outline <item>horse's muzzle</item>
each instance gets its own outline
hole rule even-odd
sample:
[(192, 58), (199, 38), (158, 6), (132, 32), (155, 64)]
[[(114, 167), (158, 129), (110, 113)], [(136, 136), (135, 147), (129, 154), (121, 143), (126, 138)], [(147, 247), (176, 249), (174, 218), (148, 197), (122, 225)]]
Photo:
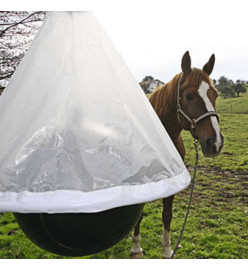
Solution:
[(224, 143), (224, 138), (222, 134), (220, 134), (220, 140), (218, 141), (216, 141), (216, 137), (209, 137), (205, 139), (201, 139), (199, 140), (201, 145), (202, 151), (205, 157), (214, 157), (220, 154), (221, 150), (223, 149)]

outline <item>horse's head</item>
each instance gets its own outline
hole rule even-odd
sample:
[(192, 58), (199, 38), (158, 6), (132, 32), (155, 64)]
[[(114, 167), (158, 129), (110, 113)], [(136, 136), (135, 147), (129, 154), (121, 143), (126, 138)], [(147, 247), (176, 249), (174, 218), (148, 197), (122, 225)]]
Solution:
[(187, 51), (183, 56), (181, 65), (182, 69), (182, 73), (178, 85), (178, 116), (181, 128), (191, 131), (194, 137), (199, 140), (204, 156), (209, 157), (218, 155), (221, 151), (224, 139), (219, 127), (218, 118), (215, 107), (215, 102), (218, 95), (217, 91), (212, 82), (209, 76), (212, 72), (216, 56), (212, 55), (208, 62), (204, 66), (202, 70), (193, 68), (191, 68), (191, 59), (189, 54)]

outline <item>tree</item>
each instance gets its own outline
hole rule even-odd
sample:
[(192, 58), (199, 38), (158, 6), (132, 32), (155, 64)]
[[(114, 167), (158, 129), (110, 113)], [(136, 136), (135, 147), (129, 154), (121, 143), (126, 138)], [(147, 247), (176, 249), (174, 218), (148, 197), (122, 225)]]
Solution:
[(11, 77), (24, 55), (35, 35), (39, 28), (47, 13), (43, 11), (31, 12), (27, 12), (23, 11), (21, 12), (1, 11), (0, 14), (0, 86), (6, 86), (10, 77)]
[(236, 80), (235, 84), (232, 80), (231, 80), (225, 77), (226, 76), (221, 76), (217, 82), (216, 86), (221, 94), (225, 97), (223, 98), (225, 99), (229, 96), (231, 97), (235, 97), (235, 94), (238, 98), (240, 95), (240, 93), (246, 93), (247, 89), (246, 86), (246, 82), (241, 80)]
[(247, 90), (245, 85), (245, 81), (237, 80), (235, 84), (234, 85), (234, 90), (237, 95), (238, 98), (240, 95), (240, 93), (246, 93)]
[(227, 80), (229, 79), (224, 76), (221, 76), (218, 80), (217, 84), (217, 88), (219, 91), (224, 97), (224, 99), (226, 99), (228, 95), (229, 96), (233, 97), (235, 94), (233, 85), (233, 81), (231, 80)]
[(154, 77), (150, 76), (146, 76), (142, 81), (142, 82), (146, 81), (150, 81), (154, 80)]

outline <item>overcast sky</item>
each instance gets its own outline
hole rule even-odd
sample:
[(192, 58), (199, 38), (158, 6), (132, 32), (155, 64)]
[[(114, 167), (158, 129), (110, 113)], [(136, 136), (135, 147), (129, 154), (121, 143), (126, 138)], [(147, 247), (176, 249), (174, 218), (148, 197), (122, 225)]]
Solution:
[(231, 1), (210, 0), (200, 1), (189, 0), (161, 1), (154, 0), (146, 1), (141, 1), (133, 0), (131, 5), (124, 5), (116, 4), (120, 1), (112, 1), (112, 8), (109, 6), (95, 6), (93, 11), (95, 15), (105, 29), (112, 40), (115, 46), (121, 54), (138, 81), (142, 80), (146, 75), (151, 75), (165, 82), (169, 80), (176, 74), (180, 72), (180, 67), (182, 55), (189, 49), (192, 60), (192, 66), (201, 68), (208, 60), (213, 52), (216, 57), (216, 64), (211, 78), (217, 79), (222, 75), (234, 80), (240, 79), (248, 81), (248, 2), (239, 0)]
[[(34, 6), (35, 1), (28, 1), (24, 0), (15, 2), (14, 9), (19, 10), (92, 10), (96, 17), (107, 33), (138, 81), (142, 80), (146, 75), (150, 75), (165, 82), (169, 81), (173, 76), (181, 71), (180, 67), (182, 55), (189, 49), (192, 60), (192, 66), (201, 68), (214, 52), (217, 61), (211, 78), (217, 79), (222, 75), (234, 80), (240, 79), (248, 81), (248, 0), (204, 0), (175, 0), (171, 1), (163, 0), (80, 0), (75, 6), (73, 0), (56, 3), (51, 6), (51, 1), (43, 0), (43, 6)], [(28, 5), (24, 6), (27, 1)]]

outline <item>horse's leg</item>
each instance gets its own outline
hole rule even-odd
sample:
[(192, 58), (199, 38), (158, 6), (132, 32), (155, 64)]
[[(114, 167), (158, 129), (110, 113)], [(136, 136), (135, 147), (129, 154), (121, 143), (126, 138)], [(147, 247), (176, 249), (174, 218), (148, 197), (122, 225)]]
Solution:
[(143, 217), (143, 212), (139, 220), (134, 229), (132, 240), (133, 241), (133, 245), (130, 253), (132, 258), (139, 258), (143, 256), (143, 250), (140, 245), (140, 224)]
[(163, 225), (164, 226), (163, 231), (163, 238), (162, 243), (164, 250), (163, 258), (170, 258), (173, 252), (171, 248), (170, 231), (170, 226), (172, 218), (172, 207), (173, 203), (174, 195), (167, 198), (163, 199), (163, 211), (162, 215)]
[[(170, 226), (172, 218), (172, 207), (173, 203), (174, 195), (170, 196), (170, 197), (163, 199), (163, 209), (162, 218), (164, 227), (163, 232), (163, 240), (162, 242), (164, 250), (163, 258), (171, 258), (173, 252), (171, 248), (170, 231)], [(173, 142), (182, 158), (184, 161), (185, 153), (185, 149), (181, 136), (179, 136), (174, 140), (172, 137)]]

